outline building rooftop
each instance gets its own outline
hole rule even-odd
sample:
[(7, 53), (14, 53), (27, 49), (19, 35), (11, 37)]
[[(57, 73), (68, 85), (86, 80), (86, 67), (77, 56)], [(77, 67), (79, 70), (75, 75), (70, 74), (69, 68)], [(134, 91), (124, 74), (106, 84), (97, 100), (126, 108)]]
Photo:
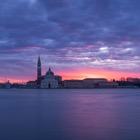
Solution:
[(104, 78), (84, 78), (86, 79), (82, 79), (85, 80), (108, 80)]

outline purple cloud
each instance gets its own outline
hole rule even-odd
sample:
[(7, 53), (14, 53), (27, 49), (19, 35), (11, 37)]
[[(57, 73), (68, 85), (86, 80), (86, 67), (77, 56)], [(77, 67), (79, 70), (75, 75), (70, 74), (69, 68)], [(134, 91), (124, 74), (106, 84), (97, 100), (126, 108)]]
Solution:
[(37, 54), (41, 54), (44, 67), (46, 68), (50, 65), (57, 69), (59, 65), (61, 70), (73, 67), (78, 64), (79, 67), (92, 67), (104, 69), (109, 69), (125, 71), (131, 71), (138, 72), (140, 68), (140, 25), (140, 20), (139, 16), (140, 10), (140, 1), (138, 0), (100, 0), (70, 0), (72, 1), (64, 0), (20, 0), (7, 0), (3, 1), (0, 1), (0, 51), (0, 63), (3, 67), (0, 68), (0, 76), (5, 75), (5, 70), (10, 69), (9, 75), (14, 75), (18, 71), (18, 75), (22, 75), (21, 69), (25, 71), (25, 75), (29, 75), (26, 69), (30, 68), (31, 71), (35, 70), (36, 66), (36, 60)]

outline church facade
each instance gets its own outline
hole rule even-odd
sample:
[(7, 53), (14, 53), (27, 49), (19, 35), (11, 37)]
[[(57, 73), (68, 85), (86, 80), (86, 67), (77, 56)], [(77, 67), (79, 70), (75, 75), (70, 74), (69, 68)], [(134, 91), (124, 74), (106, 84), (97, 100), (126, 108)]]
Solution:
[[(57, 88), (59, 87), (59, 81), (55, 78), (57, 77), (58, 79), (58, 76), (55, 76), (50, 67), (49, 69), (46, 73), (45, 75), (41, 75), (41, 61), (40, 56), (38, 56), (37, 69), (37, 82), (38, 88), (46, 89)], [(59, 76), (60, 78), (62, 77), (60, 76)]]
[(46, 75), (45, 75), (43, 80), (41, 80), (41, 88), (50, 88), (48, 89), (53, 88), (58, 88), (58, 81), (56, 80), (55, 79), (54, 73), (52, 72), (50, 68), (49, 69), (46, 73)]

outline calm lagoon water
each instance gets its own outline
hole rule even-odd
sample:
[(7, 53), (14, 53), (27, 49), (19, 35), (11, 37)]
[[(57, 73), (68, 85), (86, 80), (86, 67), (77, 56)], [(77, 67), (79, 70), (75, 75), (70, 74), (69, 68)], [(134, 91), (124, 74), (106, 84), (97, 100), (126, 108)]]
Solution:
[(28, 90), (24, 89), (22, 90), (18, 89), (2, 90), (1, 88), (0, 93), (0, 140), (140, 140), (140, 89), (93, 89), (85, 90), (81, 89), (65, 90)]

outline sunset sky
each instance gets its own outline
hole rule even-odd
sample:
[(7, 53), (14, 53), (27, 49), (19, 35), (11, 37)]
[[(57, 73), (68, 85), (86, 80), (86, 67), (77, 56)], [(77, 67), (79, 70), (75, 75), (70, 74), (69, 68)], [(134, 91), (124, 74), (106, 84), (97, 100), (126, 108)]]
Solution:
[(41, 56), (42, 68), (42, 72), (44, 75), (50, 66), (52, 70), (56, 75), (61, 75), (65, 79), (82, 79), (88, 77), (96, 78), (100, 77), (111, 79), (118, 79), (121, 77), (140, 77), (140, 0), (1, 0), (0, 3), (0, 81), (4, 81), (5, 77), (11, 81), (18, 81), (36, 80), (36, 69), (38, 54)]

